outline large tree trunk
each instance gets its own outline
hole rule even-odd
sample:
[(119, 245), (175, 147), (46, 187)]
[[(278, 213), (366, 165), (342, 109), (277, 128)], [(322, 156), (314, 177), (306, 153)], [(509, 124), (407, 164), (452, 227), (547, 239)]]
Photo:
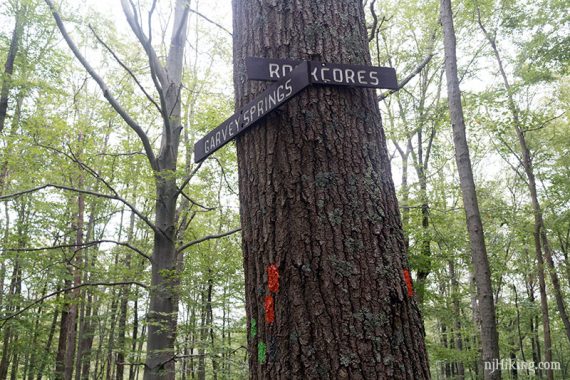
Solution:
[[(146, 362), (144, 380), (167, 379), (174, 379), (174, 346), (176, 330), (177, 314), (178, 308), (176, 290), (179, 282), (176, 278), (177, 268), (175, 241), (176, 186), (173, 178), (166, 176), (157, 183), (156, 225), (163, 229), (164, 234), (156, 233), (153, 251), (152, 277), (150, 298), (147, 348), (148, 352)], [(171, 169), (175, 171), (175, 164), (173, 163)]]
[(174, 355), (177, 313), (177, 286), (176, 274), (175, 218), (177, 198), (179, 194), (175, 176), (180, 134), (182, 128), (180, 117), (181, 113), (180, 94), (182, 87), (182, 70), (184, 50), (186, 38), (189, 4), (188, 0), (176, 0), (172, 28), (172, 35), (164, 64), (160, 59), (141, 24), (140, 10), (133, 2), (126, 0), (120, 1), (131, 28), (147, 54), (152, 78), (160, 98), (160, 110), (163, 122), (163, 130), (159, 155), (155, 155), (151, 141), (143, 129), (129, 114), (112, 94), (104, 80), (92, 67), (68, 34), (61, 18), (52, 0), (44, 0), (50, 9), (58, 27), (72, 52), (99, 86), (108, 102), (140, 139), (150, 164), (155, 174), (156, 196), (155, 224), (140, 215), (154, 231), (149, 312), (147, 317), (148, 323), (147, 355), (144, 368), (144, 380), (174, 379), (174, 364), (177, 359)]
[[(445, 68), (446, 74), (449, 106), (453, 131), (456, 160), (460, 179), (460, 184), (467, 221), (467, 228), (469, 236), (481, 321), (482, 359), (484, 363), (491, 363), (495, 360), (500, 360), (494, 303), (489, 264), (486, 249), (483, 230), (475, 187), (466, 135), (457, 70), (456, 43), (450, 0), (441, 0), (441, 20), (443, 28), (445, 52)], [(485, 370), (484, 375), (485, 379), (499, 379), (501, 375), (500, 370), (493, 371)]]
[(163, 117), (165, 123), (160, 152), (156, 162), (156, 211), (155, 225), (160, 231), (155, 231), (152, 261), (150, 300), (148, 319), (147, 355), (143, 380), (173, 380), (175, 375), (175, 355), (174, 351), (178, 310), (178, 298), (177, 293), (179, 282), (177, 278), (176, 221), (176, 208), (178, 193), (175, 176), (181, 128), (181, 114), (180, 97), (184, 46), (186, 41), (188, 5), (186, 0), (176, 0), (172, 37), (167, 60), (166, 69), (161, 80), (162, 84), (164, 103)]
[[(429, 374), (421, 317), (412, 293), (405, 244), (376, 97), (372, 90), (314, 86), (307, 90), (237, 140), (246, 293), (250, 379), (373, 379), (378, 378), (427, 379)], [(338, 63), (370, 64), (363, 8), (360, 0), (317, 0), (305, 2), (234, 0), (234, 80), (238, 107), (252, 99), (262, 86), (245, 80), (245, 56), (312, 59)], [(268, 269), (274, 281), (277, 271), (280, 277), (269, 286), (267, 278)]]

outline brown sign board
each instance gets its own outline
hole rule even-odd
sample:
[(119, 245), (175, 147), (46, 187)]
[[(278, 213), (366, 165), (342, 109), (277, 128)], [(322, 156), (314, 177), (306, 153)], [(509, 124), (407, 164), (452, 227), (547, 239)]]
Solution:
[(239, 110), (228, 119), (197, 142), (194, 147), (194, 159), (196, 163), (201, 161), (242, 133), (256, 122), (291, 99), (298, 93), (310, 84), (309, 80), (308, 63), (301, 61), (298, 65), (291, 70), (285, 75), (278, 79), (276, 83), (272, 85)]
[[(309, 61), (309, 78), (311, 83), (316, 84), (339, 85), (344, 86), (394, 89), (398, 88), (395, 68), (357, 65), (324, 63), (316, 61)], [(264, 58), (248, 57), (246, 60), (246, 69), (249, 80), (255, 80), (272, 81), (279, 80), (292, 71), (294, 67), (304, 61), (291, 59), (268, 59)]]

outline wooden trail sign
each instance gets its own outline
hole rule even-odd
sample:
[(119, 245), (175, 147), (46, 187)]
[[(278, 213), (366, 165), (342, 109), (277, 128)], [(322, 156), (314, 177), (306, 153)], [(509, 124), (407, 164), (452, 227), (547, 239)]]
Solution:
[(287, 102), (302, 90), (311, 84), (339, 85), (344, 86), (392, 89), (398, 89), (395, 68), (357, 65), (323, 63), (316, 61), (308, 61), (289, 59), (270, 59), (250, 57), (246, 59), (246, 68), (249, 80), (277, 81), (271, 86), (196, 143), (194, 147), (194, 162), (200, 162), (275, 109)]
[(309, 80), (308, 63), (302, 62), (286, 75), (281, 77), (277, 82), (260, 94), (253, 100), (247, 104), (216, 128), (210, 132), (196, 143), (194, 147), (194, 158), (195, 162), (199, 162), (223, 146), (250, 127), (257, 121), (264, 117), (272, 111), (287, 102), (302, 90), (310, 84)]
[[(395, 68), (357, 65), (324, 63), (316, 61), (309, 61), (309, 71), (311, 83), (316, 84), (341, 85), (346, 86), (391, 89), (397, 89), (398, 87)], [(290, 59), (271, 59), (252, 57), (248, 57), (246, 60), (247, 75), (249, 80), (275, 81), (280, 79), (292, 71), (294, 67), (305, 61)]]

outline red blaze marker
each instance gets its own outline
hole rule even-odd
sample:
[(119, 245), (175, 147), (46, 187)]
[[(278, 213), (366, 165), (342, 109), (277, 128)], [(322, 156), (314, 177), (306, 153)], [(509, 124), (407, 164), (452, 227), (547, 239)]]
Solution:
[(414, 293), (413, 290), (412, 281), (410, 273), (408, 269), (404, 269), (403, 272), (404, 273), (404, 277), (407, 287), (408, 297), (412, 297)]
[(275, 317), (274, 310), (274, 303), (273, 296), (269, 295), (265, 297), (264, 310), (265, 308), (265, 319), (266, 323), (270, 324), (274, 322)]
[(279, 273), (276, 265), (274, 264), (268, 266), (267, 270), (268, 278), (268, 287), (271, 293), (277, 293), (279, 289)]

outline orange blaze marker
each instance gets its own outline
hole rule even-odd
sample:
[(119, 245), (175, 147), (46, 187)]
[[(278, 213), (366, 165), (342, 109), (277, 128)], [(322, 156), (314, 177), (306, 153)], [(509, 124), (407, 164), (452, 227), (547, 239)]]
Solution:
[(268, 287), (271, 293), (277, 293), (279, 289), (279, 273), (276, 265), (274, 264), (268, 266), (267, 270), (268, 278)]
[(274, 300), (272, 295), (269, 295), (265, 297), (264, 310), (265, 308), (265, 319), (266, 323), (270, 324), (274, 322), (275, 317), (274, 310)]
[(407, 287), (408, 297), (412, 297), (414, 293), (413, 290), (412, 281), (410, 273), (408, 269), (404, 269), (403, 272), (404, 273), (404, 277)]

